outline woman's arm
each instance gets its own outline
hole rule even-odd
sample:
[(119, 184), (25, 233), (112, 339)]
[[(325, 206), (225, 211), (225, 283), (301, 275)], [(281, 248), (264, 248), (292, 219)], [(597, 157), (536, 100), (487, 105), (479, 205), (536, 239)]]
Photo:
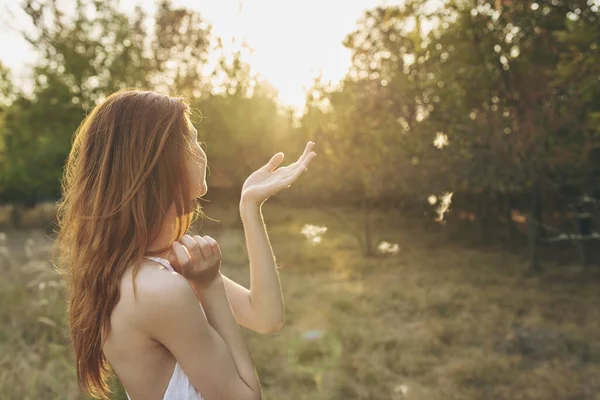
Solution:
[(285, 317), (283, 297), (275, 260), (262, 215), (260, 206), (251, 202), (245, 202), (243, 198), (240, 207), (240, 213), (244, 229), (250, 267), (250, 291), (228, 278), (224, 279), (225, 284), (235, 317), (239, 324), (259, 333), (267, 333), (276, 332), (282, 329), (285, 321)]
[(255, 331), (262, 333), (275, 332), (281, 330), (285, 321), (284, 302), (279, 278), (273, 253), (266, 229), (261, 210), (261, 206), (268, 198), (291, 185), (305, 170), (316, 154), (312, 151), (314, 143), (308, 142), (303, 153), (296, 162), (284, 167), (277, 168), (283, 160), (283, 153), (276, 153), (268, 163), (250, 175), (243, 185), (240, 203), (240, 214), (244, 229), (246, 242), (250, 265), (250, 291), (228, 278), (223, 279), (232, 306), (233, 312), (239, 324)]
[(251, 204), (240, 204), (240, 211), (245, 233), (247, 247), (250, 263), (250, 290), (223, 275), (223, 279), (232, 310), (238, 324), (259, 333), (271, 333), (280, 331), (284, 327), (285, 317), (283, 298), (281, 287), (274, 257), (262, 215), (259, 206)]
[[(146, 285), (140, 288), (140, 294), (144, 326), (153, 338), (164, 345), (175, 357), (196, 389), (208, 400), (216, 399), (227, 400), (259, 400), (261, 396), (261, 389), (252, 359), (243, 341), (240, 329), (231, 313), (222, 280), (218, 277), (210, 285), (197, 288), (195, 294), (192, 288), (196, 285), (179, 274), (166, 274), (157, 279), (155, 285)], [(204, 311), (200, 308), (197, 297), (201, 300)]]
[(217, 278), (208, 287), (204, 288), (197, 287), (194, 281), (190, 282), (196, 293), (199, 300), (202, 305), (207, 321), (223, 340), (230, 351), (238, 373), (240, 378), (248, 387), (254, 398), (260, 399), (261, 395), (261, 389), (251, 356), (245, 344), (239, 327), (233, 315), (226, 293), (224, 284), (221, 278)]
[[(261, 389), (250, 354), (243, 340), (241, 332), (232, 312), (220, 271), (222, 255), (219, 245), (214, 239), (208, 236), (194, 236), (184, 235), (180, 240), (172, 244), (173, 253), (181, 272), (180, 273), (189, 283), (188, 288), (193, 290), (204, 311), (206, 325), (201, 328), (197, 317), (196, 326), (191, 325), (184, 328), (185, 332), (181, 337), (190, 336), (186, 344), (173, 343), (173, 336), (167, 334), (161, 343), (168, 347), (186, 371), (186, 365), (195, 378), (194, 385), (203, 386), (217, 399), (261, 399)], [(199, 363), (197, 356), (202, 355), (202, 351), (206, 352), (204, 363)], [(219, 378), (215, 378), (215, 372), (220, 366), (221, 372)], [(172, 332), (174, 327), (167, 325), (167, 332)], [(194, 338), (202, 345), (193, 346)], [(222, 384), (227, 382), (228, 377), (233, 385)], [(198, 350), (196, 354), (190, 354), (194, 350)], [(173, 309), (172, 314), (178, 313)], [(179, 322), (180, 327), (185, 323)], [(186, 353), (186, 346), (190, 353)], [(194, 319), (190, 314), (189, 319)]]
[[(231, 308), (233, 314), (237, 323), (242, 326), (253, 331), (264, 334), (280, 331), (283, 325), (283, 303), (280, 308), (276, 307), (253, 307), (253, 304), (262, 304), (260, 300), (252, 302), (251, 297), (251, 291), (223, 274), (221, 274), (222, 279)], [(278, 292), (280, 295), (277, 301), (282, 302), (281, 295), (281, 290), (277, 274), (274, 267), (272, 270), (275, 274), (275, 281), (273, 286), (273, 277), (269, 277), (268, 270), (266, 276), (262, 272), (265, 268), (262, 266), (255, 267), (257, 263), (252, 263), (250, 275), (260, 283), (252, 285), (255, 294), (258, 287), (268, 287), (262, 290), (268, 293)], [(181, 268), (172, 252), (168, 259), (178, 272), (182, 269)], [(281, 308), (281, 314), (279, 317), (275, 313)], [(258, 268), (260, 272), (253, 272)], [(267, 284), (260, 285), (263, 281)]]

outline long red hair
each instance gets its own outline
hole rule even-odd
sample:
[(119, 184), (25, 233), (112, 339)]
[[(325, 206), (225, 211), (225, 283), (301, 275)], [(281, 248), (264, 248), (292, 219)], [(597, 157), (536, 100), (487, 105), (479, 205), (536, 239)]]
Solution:
[(188, 229), (199, 210), (197, 203), (189, 198), (193, 190), (185, 160), (193, 155), (192, 136), (189, 124), (190, 107), (182, 98), (169, 96), (150, 91), (124, 90), (113, 94), (92, 110), (75, 133), (72, 148), (67, 160), (62, 182), (62, 196), (58, 210), (58, 229), (56, 259), (67, 280), (69, 323), (79, 385), (87, 394), (106, 400), (110, 391), (109, 382), (112, 372), (102, 350), (102, 339), (108, 331), (111, 313), (119, 299), (121, 278), (128, 267), (134, 264), (133, 279), (137, 275), (140, 263), (145, 255), (158, 255), (169, 249), (147, 252), (148, 247), (156, 238), (171, 205), (175, 206), (177, 217), (173, 240), (180, 238)]

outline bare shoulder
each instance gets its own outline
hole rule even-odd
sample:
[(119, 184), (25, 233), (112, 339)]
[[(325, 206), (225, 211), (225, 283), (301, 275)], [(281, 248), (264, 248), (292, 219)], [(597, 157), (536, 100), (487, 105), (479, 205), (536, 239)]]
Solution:
[(183, 276), (179, 274), (160, 267), (155, 267), (147, 265), (142, 265), (136, 277), (137, 292), (139, 301), (146, 303), (153, 303), (167, 301), (171, 301), (174, 295), (178, 297), (185, 294), (195, 296), (191, 286)]
[(136, 279), (136, 308), (138, 311), (138, 320), (147, 331), (152, 332), (170, 322), (180, 314), (188, 312), (193, 309), (197, 311), (200, 305), (191, 286), (185, 277), (175, 272), (172, 272), (166, 269), (147, 265), (142, 265)]

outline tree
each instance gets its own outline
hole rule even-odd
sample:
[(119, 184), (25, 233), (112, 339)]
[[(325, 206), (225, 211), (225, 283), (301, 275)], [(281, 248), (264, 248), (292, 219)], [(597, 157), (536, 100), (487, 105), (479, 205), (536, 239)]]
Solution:
[(73, 133), (87, 112), (110, 93), (126, 87), (157, 88), (173, 93), (192, 95), (197, 93), (207, 84), (200, 75), (208, 53), (210, 27), (192, 10), (173, 8), (169, 1), (160, 1), (155, 21), (155, 33), (151, 34), (144, 24), (145, 15), (138, 6), (132, 18), (117, 9), (118, 2), (113, 0), (104, 2), (85, 0), (77, 1), (73, 17), (68, 19), (59, 8), (55, 0), (27, 0), (22, 8), (32, 21), (33, 34), (23, 32), (24, 36), (41, 56), (35, 68), (32, 94), (19, 93), (10, 107), (6, 109), (2, 130), (5, 146), (5, 156), (0, 163), (0, 187), (4, 198), (8, 201), (33, 203), (45, 198), (57, 198), (60, 193), (60, 177)]
[(206, 143), (209, 154), (211, 168), (218, 172), (218, 176), (210, 179), (213, 186), (224, 188), (241, 188), (245, 178), (259, 166), (264, 164), (274, 153), (284, 148), (291, 135), (291, 116), (279, 108), (277, 102), (277, 91), (266, 82), (262, 81), (250, 70), (250, 66), (242, 60), (242, 53), (237, 51), (230, 60), (223, 55), (212, 74), (214, 78), (212, 92), (194, 102), (194, 107), (199, 109), (204, 117), (197, 124), (201, 139)]
[(417, 51), (420, 36), (414, 29), (406, 29), (411, 13), (409, 8), (379, 8), (366, 12), (357, 30), (349, 34), (343, 44), (351, 50), (353, 63), (349, 73), (338, 88), (324, 89), (317, 80), (302, 122), (305, 129), (319, 141), (327, 162), (327, 182), (318, 181), (323, 189), (332, 190), (348, 199), (356, 199), (362, 207), (361, 243), (366, 254), (371, 255), (374, 249), (371, 212), (376, 204), (410, 193), (407, 197), (412, 197), (421, 190), (422, 185), (407, 185), (414, 167), (418, 143), (409, 134), (418, 118), (418, 83), (413, 74), (413, 66), (405, 61)]

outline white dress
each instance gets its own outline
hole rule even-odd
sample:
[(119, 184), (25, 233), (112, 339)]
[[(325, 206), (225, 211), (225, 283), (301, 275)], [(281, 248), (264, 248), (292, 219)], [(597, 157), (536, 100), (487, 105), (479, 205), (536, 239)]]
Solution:
[[(176, 362), (173, 373), (163, 398), (163, 400), (205, 400), (203, 396), (199, 393), (190, 381), (178, 362)], [(146, 258), (161, 264), (171, 271), (175, 271), (168, 260), (161, 258), (148, 256)], [(127, 394), (128, 399), (131, 400), (128, 393)]]

